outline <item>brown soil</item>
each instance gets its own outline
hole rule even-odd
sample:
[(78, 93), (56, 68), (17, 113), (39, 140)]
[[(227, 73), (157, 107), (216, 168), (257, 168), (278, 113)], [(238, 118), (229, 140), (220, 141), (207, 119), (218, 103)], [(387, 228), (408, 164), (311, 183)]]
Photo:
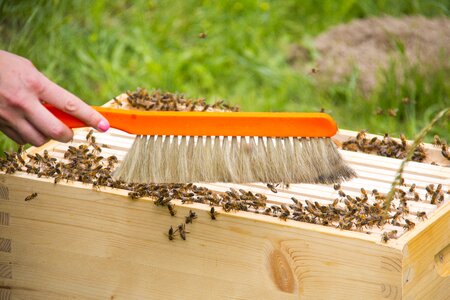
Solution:
[[(379, 70), (387, 68), (394, 59), (399, 62), (402, 57), (407, 63), (397, 64), (402, 68), (397, 72), (402, 75), (404, 69), (413, 66), (418, 66), (425, 70), (429, 70), (437, 67), (450, 69), (450, 62), (448, 58), (450, 54), (450, 19), (445, 17), (430, 19), (420, 16), (402, 17), (404, 18), (384, 17), (377, 17), (353, 21), (347, 24), (339, 25), (320, 35), (316, 38), (314, 45), (320, 55), (316, 65), (319, 71), (315, 75), (320, 80), (338, 82), (350, 74), (355, 67), (359, 69), (359, 85), (364, 92), (369, 92), (376, 87)], [(298, 67), (302, 67), (300, 61), (305, 61), (304, 51), (298, 46), (292, 48), (290, 60)], [(302, 70), (307, 72), (305, 63)]]

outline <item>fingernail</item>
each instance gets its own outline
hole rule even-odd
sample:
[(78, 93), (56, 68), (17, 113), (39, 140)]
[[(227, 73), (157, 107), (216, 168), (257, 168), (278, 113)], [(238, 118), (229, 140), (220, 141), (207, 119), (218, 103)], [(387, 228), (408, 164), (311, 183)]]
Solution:
[(106, 132), (110, 127), (110, 125), (107, 120), (103, 119), (98, 123), (97, 128), (103, 132)]

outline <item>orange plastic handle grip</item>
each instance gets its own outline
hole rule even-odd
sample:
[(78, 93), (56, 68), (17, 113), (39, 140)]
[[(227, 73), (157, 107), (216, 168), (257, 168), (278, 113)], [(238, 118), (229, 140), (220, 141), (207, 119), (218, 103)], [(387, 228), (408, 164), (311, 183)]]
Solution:
[[(336, 134), (337, 126), (334, 120), (328, 114), (322, 113), (263, 112), (189, 112), (167, 111), (142, 111), (118, 109), (92, 106), (95, 110), (102, 114), (109, 122), (112, 127), (135, 135), (168, 135), (191, 136), (255, 136), (278, 137), (330, 137)], [(50, 105), (44, 104), (47, 109), (70, 128), (86, 127), (86, 124), (74, 117)]]

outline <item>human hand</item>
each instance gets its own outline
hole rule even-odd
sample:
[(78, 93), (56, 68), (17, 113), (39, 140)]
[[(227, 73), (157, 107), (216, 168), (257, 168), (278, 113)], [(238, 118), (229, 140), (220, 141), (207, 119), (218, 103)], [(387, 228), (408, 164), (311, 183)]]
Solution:
[(40, 146), (50, 139), (54, 139), (63, 142), (71, 141), (74, 132), (54, 116), (41, 104), (42, 100), (77, 118), (86, 124), (103, 132), (109, 129), (109, 123), (103, 116), (77, 97), (51, 81), (35, 68), (30, 61), (22, 57), (0, 50), (0, 130), (19, 144), (31, 143), (35, 146)]

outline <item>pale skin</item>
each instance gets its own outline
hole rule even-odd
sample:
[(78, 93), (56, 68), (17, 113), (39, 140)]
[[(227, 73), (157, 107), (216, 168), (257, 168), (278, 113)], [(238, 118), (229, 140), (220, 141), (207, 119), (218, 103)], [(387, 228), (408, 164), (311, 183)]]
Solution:
[(24, 58), (8, 52), (0, 50), (0, 130), (20, 145), (28, 143), (39, 147), (51, 139), (66, 142), (71, 141), (74, 132), (54, 116), (42, 105), (42, 100), (72, 115), (82, 121), (87, 125), (103, 132), (109, 129), (109, 123), (104, 117), (76, 96), (54, 83), (36, 69), (30, 61)]

